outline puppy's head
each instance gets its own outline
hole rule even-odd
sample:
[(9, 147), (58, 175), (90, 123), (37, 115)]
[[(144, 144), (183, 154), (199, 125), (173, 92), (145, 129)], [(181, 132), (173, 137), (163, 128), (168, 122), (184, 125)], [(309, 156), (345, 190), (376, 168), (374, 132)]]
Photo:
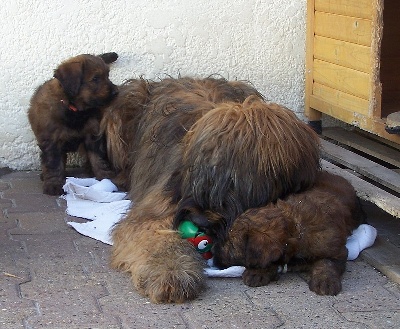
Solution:
[(248, 268), (266, 268), (272, 264), (278, 262), (283, 258), (289, 237), (289, 230), (288, 226), (289, 222), (283, 215), (281, 211), (273, 205), (269, 205), (265, 207), (249, 209), (235, 220), (228, 234), (227, 238), (223, 241), (218, 240), (214, 245), (214, 264), (218, 267), (222, 268), (234, 265), (246, 266)]
[(62, 63), (54, 72), (54, 77), (59, 81), (67, 99), (62, 101), (74, 105), (79, 111), (101, 107), (108, 104), (118, 93), (118, 88), (109, 80), (109, 68), (107, 64), (113, 61), (114, 56), (105, 56), (113, 53), (109, 53), (98, 56), (89, 55), (85, 54), (74, 57)]

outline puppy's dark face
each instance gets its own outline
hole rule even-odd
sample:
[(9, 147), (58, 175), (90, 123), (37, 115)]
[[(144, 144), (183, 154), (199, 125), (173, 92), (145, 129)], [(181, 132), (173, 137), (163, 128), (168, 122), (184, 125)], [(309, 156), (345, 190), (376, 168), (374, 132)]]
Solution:
[(109, 68), (105, 61), (100, 56), (86, 55), (79, 55), (61, 64), (55, 71), (54, 76), (60, 83), (67, 98), (65, 102), (74, 106), (79, 111), (102, 107), (107, 104), (117, 95), (118, 91), (117, 87), (109, 80)]
[[(213, 252), (214, 254), (214, 263), (217, 267), (222, 268), (238, 265), (253, 268), (265, 269), (273, 263), (280, 262), (283, 258), (289, 238), (289, 224), (287, 219), (279, 208), (272, 204), (259, 208), (251, 208), (236, 218), (232, 225), (227, 230), (223, 229), (221, 225), (227, 225), (227, 221), (218, 213), (210, 211), (202, 211), (196, 207), (193, 199), (189, 198), (179, 202), (177, 215), (174, 220), (174, 226), (176, 229), (183, 220), (188, 220), (192, 222), (213, 238), (214, 244)], [(227, 235), (224, 236), (219, 233), (227, 231)]]
[(218, 267), (223, 268), (234, 265), (240, 265), (249, 268), (265, 269), (273, 263), (280, 261), (284, 254), (289, 235), (288, 223), (286, 219), (279, 210), (272, 205), (260, 208), (254, 208), (250, 209), (241, 215), (235, 220), (224, 241), (217, 241), (214, 246), (214, 264)]

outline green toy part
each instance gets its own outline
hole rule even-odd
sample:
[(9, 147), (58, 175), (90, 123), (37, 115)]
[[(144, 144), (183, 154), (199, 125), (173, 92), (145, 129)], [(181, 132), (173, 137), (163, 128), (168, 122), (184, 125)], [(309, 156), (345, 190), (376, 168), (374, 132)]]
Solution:
[(182, 221), (178, 228), (180, 234), (182, 238), (186, 239), (195, 237), (198, 233), (199, 229), (198, 228), (193, 222), (189, 221)]

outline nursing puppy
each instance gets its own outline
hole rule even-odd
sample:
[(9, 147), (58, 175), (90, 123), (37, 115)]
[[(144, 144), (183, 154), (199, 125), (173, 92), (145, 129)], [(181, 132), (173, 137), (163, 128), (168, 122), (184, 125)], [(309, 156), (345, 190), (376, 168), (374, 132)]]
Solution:
[(149, 297), (152, 302), (182, 302), (197, 297), (204, 285), (203, 260), (188, 241), (181, 239), (174, 226), (186, 212), (187, 200), (191, 200), (195, 208), (202, 212), (209, 210), (223, 215), (218, 226), (223, 233), (242, 212), (248, 209), (264, 205), (290, 193), (297, 192), (312, 186), (319, 168), (319, 141), (315, 133), (292, 112), (276, 104), (266, 103), (255, 89), (244, 83), (211, 78), (201, 79), (182, 78), (176, 79), (169, 78), (160, 81), (132, 80), (121, 86), (119, 95), (106, 112), (102, 123), (107, 139), (108, 154), (119, 174), (115, 181), (129, 190), (134, 205), (123, 220), (116, 225), (113, 231), (112, 266), (130, 274), (133, 283), (140, 293)]
[(241, 265), (246, 267), (243, 277), (244, 284), (255, 287), (265, 285), (279, 277), (278, 268), (287, 264), (289, 269), (310, 270), (309, 289), (320, 295), (337, 295), (341, 290), (341, 277), (345, 269), (347, 257), (346, 240), (353, 230), (364, 222), (364, 215), (354, 189), (351, 184), (342, 177), (323, 171), (318, 174), (316, 183), (311, 189), (297, 194), (292, 194), (274, 204), (248, 210), (237, 218), (233, 224), (226, 240), (216, 242), (214, 249), (214, 264), (222, 268), (234, 265)]
[(62, 189), (65, 179), (65, 168), (67, 152), (76, 152), (82, 144), (94, 175), (99, 179), (112, 176), (113, 174), (108, 163), (104, 141), (99, 133), (100, 122), (102, 115), (103, 107), (109, 103), (117, 94), (117, 88), (109, 79), (109, 68), (107, 64), (114, 62), (118, 57), (116, 53), (107, 53), (99, 56), (85, 54), (71, 58), (60, 65), (54, 72), (54, 78), (46, 82), (37, 89), (31, 99), (28, 115), (29, 121), (41, 151), (41, 160), (43, 187), (43, 193), (51, 195), (62, 195)]

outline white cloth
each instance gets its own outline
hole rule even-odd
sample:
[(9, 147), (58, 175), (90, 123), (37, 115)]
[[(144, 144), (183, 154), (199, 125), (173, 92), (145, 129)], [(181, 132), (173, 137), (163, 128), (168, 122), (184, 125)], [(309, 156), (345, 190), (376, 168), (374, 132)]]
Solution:
[(373, 245), (377, 236), (377, 230), (370, 225), (366, 224), (361, 224), (357, 229), (353, 230), (352, 235), (348, 237), (347, 241), (346, 246), (348, 250), (348, 260), (352, 260), (356, 259), (361, 251)]
[[(107, 244), (112, 245), (111, 230), (115, 224), (119, 222), (127, 212), (131, 206), (131, 201), (126, 199), (127, 193), (119, 192), (117, 188), (110, 180), (106, 179), (99, 181), (93, 178), (80, 178), (68, 177), (63, 188), (67, 194), (63, 197), (67, 202), (67, 214), (78, 217), (90, 220), (84, 223), (68, 222), (75, 230), (84, 235), (95, 239)], [(352, 260), (356, 259), (362, 250), (373, 245), (377, 235), (376, 229), (369, 225), (363, 224), (354, 230), (352, 235), (348, 238), (346, 246), (349, 252), (348, 256), (348, 260)], [(234, 266), (221, 270), (213, 266), (212, 259), (208, 261), (208, 266), (204, 271), (207, 276), (212, 277), (241, 277), (245, 268), (241, 266)]]
[(67, 207), (66, 211), (69, 215), (91, 220), (85, 223), (69, 222), (67, 223), (80, 233), (84, 235), (95, 239), (107, 244), (112, 245), (111, 232), (112, 227), (126, 214), (131, 205), (131, 201), (126, 199), (126, 193), (120, 192), (116, 192), (117, 188), (110, 180), (106, 179), (99, 181), (93, 178), (78, 178), (68, 177), (63, 188), (67, 194), (63, 197), (67, 202)]

